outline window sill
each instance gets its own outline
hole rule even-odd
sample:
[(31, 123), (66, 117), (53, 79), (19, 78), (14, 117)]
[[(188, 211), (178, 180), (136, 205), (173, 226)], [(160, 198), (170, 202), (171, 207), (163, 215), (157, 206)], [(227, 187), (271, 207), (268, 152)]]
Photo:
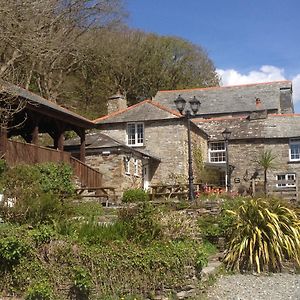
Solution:
[(300, 160), (290, 160), (289, 159), (288, 164), (300, 164)]

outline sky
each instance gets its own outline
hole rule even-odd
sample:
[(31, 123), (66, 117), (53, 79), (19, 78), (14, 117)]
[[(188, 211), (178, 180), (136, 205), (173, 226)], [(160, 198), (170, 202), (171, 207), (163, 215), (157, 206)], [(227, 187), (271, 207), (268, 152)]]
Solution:
[(300, 0), (198, 0), (127, 0), (127, 9), (129, 14), (128, 23), (130, 27), (163, 35), (177, 36), (185, 39), (204, 48), (214, 63), (217, 71), (221, 78), (221, 85), (230, 85), (272, 81), (277, 80), (293, 80), (293, 96), (296, 112), (300, 113), (300, 19), (299, 15), (300, 7)]

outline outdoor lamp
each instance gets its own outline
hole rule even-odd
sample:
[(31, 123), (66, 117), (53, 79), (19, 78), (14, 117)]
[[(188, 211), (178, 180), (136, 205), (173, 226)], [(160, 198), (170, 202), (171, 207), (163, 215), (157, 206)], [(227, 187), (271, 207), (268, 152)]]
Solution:
[(201, 104), (199, 100), (194, 96), (192, 100), (189, 101), (190, 107), (188, 110), (187, 108), (184, 115), (183, 112), (186, 104), (186, 100), (180, 95), (179, 94), (177, 98), (174, 102), (178, 111), (179, 111), (182, 116), (182, 118), (186, 119), (188, 138), (188, 175), (189, 189), (188, 196), (190, 201), (193, 201), (195, 198), (194, 188), (193, 181), (192, 155), (192, 151), (191, 130), (191, 125), (192, 111), (195, 116), (198, 111)]
[(227, 128), (222, 132), (222, 135), (224, 139), (225, 140), (229, 140), (230, 137), (232, 132)]
[(181, 97), (181, 95), (179, 95), (175, 101), (174, 99), (174, 102), (178, 111), (181, 113), (179, 114), (182, 114), (186, 104), (186, 100)]
[(189, 101), (191, 110), (192, 110), (195, 115), (198, 111), (201, 104), (201, 102), (194, 96), (192, 100)]

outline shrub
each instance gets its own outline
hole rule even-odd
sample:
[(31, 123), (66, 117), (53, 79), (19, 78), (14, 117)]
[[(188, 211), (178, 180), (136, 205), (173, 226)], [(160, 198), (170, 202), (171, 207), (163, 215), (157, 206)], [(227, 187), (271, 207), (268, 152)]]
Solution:
[(31, 232), (31, 235), (36, 245), (37, 246), (48, 243), (52, 240), (55, 235), (55, 233), (52, 227), (48, 225), (41, 225), (41, 226)]
[(122, 201), (126, 203), (139, 202), (148, 201), (149, 199), (149, 195), (142, 189), (127, 189), (129, 190), (124, 191), (122, 199)]
[(74, 283), (71, 289), (71, 294), (75, 294), (76, 298), (84, 300), (84, 299), (88, 299), (89, 295), (90, 294), (92, 285), (91, 276), (87, 269), (86, 269), (82, 267), (74, 267), (73, 270), (74, 274), (73, 277), (73, 281)]
[(196, 221), (195, 219), (187, 215), (185, 211), (161, 211), (157, 216), (158, 224), (160, 225), (162, 238), (165, 240), (177, 240), (194, 239), (198, 239), (197, 233), (198, 233)]
[(262, 199), (251, 199), (247, 201), (245, 200), (239, 208), (234, 211), (229, 212), (234, 216), (235, 220), (232, 226), (233, 233), (229, 243), (229, 247), (225, 256), (224, 261), (230, 269), (245, 270), (253, 270), (257, 272), (266, 271), (281, 271), (284, 259), (294, 259), (299, 266), (300, 254), (300, 222), (295, 213), (290, 209), (283, 206), (277, 201), (270, 201)]
[(75, 191), (75, 187), (72, 180), (72, 170), (71, 166), (64, 164), (47, 163), (41, 164), (36, 166), (40, 174), (40, 178), (39, 181), (41, 185), (42, 190), (47, 193), (50, 192), (64, 197), (73, 195)]
[(26, 300), (49, 300), (53, 299), (53, 293), (51, 288), (48, 282), (39, 282), (30, 287), (29, 288), (26, 294), (25, 299)]
[(18, 239), (15, 237), (8, 237), (0, 239), (0, 266), (6, 268), (10, 268), (15, 265), (18, 264), (22, 257), (24, 257), (27, 253), (29, 249), (29, 246), (22, 241)]
[(161, 227), (158, 221), (157, 215), (157, 211), (154, 209), (153, 205), (148, 202), (143, 202), (141, 205), (135, 208), (126, 208), (120, 211), (119, 216), (120, 221), (125, 224), (126, 228), (127, 237), (142, 243), (148, 243), (154, 240), (159, 238), (161, 235)]
[(33, 195), (30, 197), (22, 197), (18, 199), (13, 207), (10, 207), (6, 205), (2, 205), (2, 214), (3, 218), (7, 221), (13, 222), (21, 224), (29, 223), (33, 225), (37, 225), (42, 224), (51, 223), (55, 220), (59, 220), (62, 216), (66, 217), (69, 213), (69, 209), (68, 205), (60, 200), (57, 195), (46, 193), (40, 193), (42, 194)]

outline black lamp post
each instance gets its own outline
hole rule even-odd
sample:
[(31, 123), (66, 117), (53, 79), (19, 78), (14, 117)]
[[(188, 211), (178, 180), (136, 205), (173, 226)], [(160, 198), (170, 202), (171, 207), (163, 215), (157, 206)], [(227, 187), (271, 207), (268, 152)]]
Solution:
[(226, 184), (226, 188), (229, 193), (231, 189), (231, 173), (229, 161), (228, 145), (228, 141), (229, 141), (231, 135), (231, 131), (227, 128), (222, 132), (222, 135), (225, 141), (226, 160), (226, 179), (227, 177)]
[(194, 96), (192, 100), (189, 101), (191, 110), (187, 109), (184, 115), (184, 109), (186, 104), (186, 100), (179, 95), (175, 101), (174, 102), (178, 111), (185, 117), (187, 121), (188, 137), (188, 167), (189, 165), (188, 174), (189, 188), (189, 192), (188, 196), (190, 201), (193, 201), (195, 196), (194, 195), (193, 177), (192, 158), (192, 152), (190, 128), (191, 120), (190, 120), (192, 115), (191, 111), (195, 114), (198, 112), (201, 102)]

